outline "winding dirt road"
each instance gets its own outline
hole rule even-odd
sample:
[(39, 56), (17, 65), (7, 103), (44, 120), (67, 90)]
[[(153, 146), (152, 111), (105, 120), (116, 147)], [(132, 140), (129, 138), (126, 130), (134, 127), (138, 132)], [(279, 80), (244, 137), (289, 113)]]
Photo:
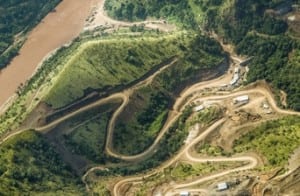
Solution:
[[(245, 166), (234, 169), (225, 171), (214, 175), (199, 179), (191, 183), (183, 184), (179, 185), (175, 185), (172, 190), (180, 189), (186, 187), (190, 186), (219, 177), (235, 172), (240, 171), (247, 170), (253, 168), (257, 165), (257, 158), (250, 156), (246, 156), (227, 158), (196, 158), (191, 156), (188, 152), (191, 147), (203, 140), (204, 140), (207, 135), (218, 127), (227, 120), (225, 119), (221, 119), (215, 123), (190, 143), (186, 146), (184, 146), (182, 151), (168, 162), (162, 166), (161, 166), (159, 170), (156, 170), (145, 176), (129, 178), (119, 181), (114, 187), (113, 192), (115, 196), (120, 195), (119, 191), (124, 184), (138, 181), (142, 180), (168, 167), (177, 161), (181, 156), (185, 155), (189, 161), (200, 163), (198, 162), (204, 162), (211, 161), (209, 162), (234, 161), (240, 162), (245, 161), (250, 162)], [(300, 115), (300, 113), (298, 112), (283, 110), (278, 107), (274, 98), (271, 93), (266, 89), (262, 87), (256, 87), (258, 88), (247, 90), (234, 92), (230, 94), (226, 95), (217, 95), (209, 96), (201, 98), (201, 101), (216, 100), (221, 100), (243, 95), (246, 94), (251, 94), (258, 93), (264, 96), (272, 107), (272, 109), (278, 113), (290, 115)], [(200, 85), (194, 85), (192, 90), (190, 89), (186, 90), (185, 96), (189, 96), (189, 93), (193, 93), (199, 91), (199, 88), (206, 86), (205, 82)], [(148, 152), (148, 148), (144, 153), (129, 157), (125, 160), (132, 160), (138, 156), (146, 156), (145, 152)], [(183, 108), (190, 103), (188, 102), (181, 107)], [(179, 191), (171, 192), (167, 194), (174, 194)], [(182, 96), (179, 101), (186, 100)], [(153, 150), (154, 148), (152, 145), (149, 149)], [(174, 105), (182, 105), (176, 102)], [(120, 156), (117, 158), (122, 158), (125, 156)], [(173, 119), (177, 118), (177, 116), (174, 116)], [(200, 87), (195, 89), (195, 86)], [(180, 115), (180, 113), (177, 114)]]
[[(105, 149), (108, 155), (127, 161), (137, 161), (145, 158), (155, 152), (159, 142), (173, 123), (178, 119), (185, 107), (189, 104), (198, 96), (198, 92), (206, 88), (211, 88), (218, 87), (223, 84), (228, 84), (234, 74), (229, 72), (222, 76), (216, 79), (199, 83), (192, 86), (183, 91), (175, 102), (166, 122), (159, 134), (151, 146), (143, 152), (139, 154), (131, 156), (124, 156), (114, 151), (112, 147), (113, 139), (113, 133), (116, 121), (118, 117), (128, 103), (130, 95), (137, 89), (150, 84), (155, 77), (166, 68), (174, 64), (176, 60), (166, 65), (149, 77), (132, 87), (122, 92), (113, 94), (105, 98), (99, 100), (89, 105), (83, 107), (60, 118), (42, 127), (33, 128), (41, 132), (46, 132), (61, 123), (81, 113), (89, 110), (97, 106), (103, 105), (112, 101), (118, 100), (122, 100), (122, 104), (114, 113), (109, 123)], [(116, 183), (113, 188), (113, 195), (117, 196), (121, 195), (120, 191), (125, 184), (129, 183), (142, 181), (143, 179), (155, 174), (170, 166), (184, 156), (189, 160), (196, 163), (207, 162), (207, 161), (214, 162), (228, 161), (235, 162), (250, 162), (247, 165), (237, 168), (221, 172), (213, 175), (198, 179), (196, 181), (189, 183), (173, 185), (165, 195), (172, 195), (178, 193), (181, 189), (210, 180), (235, 172), (240, 171), (247, 170), (255, 167), (258, 162), (256, 158), (251, 156), (245, 156), (226, 158), (204, 158), (194, 157), (189, 154), (189, 150), (195, 145), (206, 138), (210, 133), (220, 127), (227, 119), (224, 118), (219, 120), (209, 127), (191, 142), (183, 146), (183, 148), (171, 159), (164, 163), (158, 168), (144, 176), (136, 176), (126, 178)], [(298, 112), (283, 110), (277, 107), (276, 102), (272, 94), (268, 89), (262, 87), (258, 87), (254, 89), (229, 92), (231, 94), (223, 95), (217, 95), (202, 97), (200, 101), (211, 100), (222, 100), (245, 94), (252, 94), (257, 93), (263, 95), (269, 102), (273, 110), (279, 113), (293, 115), (300, 115)], [(103, 7), (104, 1), (101, 1), (100, 7), (100, 11), (98, 11), (99, 19), (101, 17), (105, 24), (109, 23), (122, 26), (133, 25), (135, 23), (129, 23), (112, 20), (104, 14)], [(88, 185), (86, 181), (87, 176), (93, 171), (106, 169), (100, 166), (97, 166), (89, 169), (83, 176), (82, 179), (88, 189)], [(21, 133), (26, 130), (20, 130), (20, 131), (12, 133), (0, 141), (0, 145), (9, 139)], [(243, 60), (232, 54), (231, 59), (239, 64)], [(136, 24), (147, 24), (160, 23), (164, 21), (148, 21)], [(208, 191), (201, 189), (196, 189), (199, 191), (205, 193)]]
[(119, 192), (120, 189), (126, 184), (130, 182), (141, 181), (145, 178), (149, 177), (161, 171), (170, 166), (174, 163), (182, 156), (188, 152), (188, 150), (200, 141), (204, 139), (207, 135), (213, 131), (224, 123), (226, 119), (221, 119), (215, 123), (207, 129), (194, 140), (190, 143), (183, 147), (183, 149), (176, 155), (171, 159), (162, 165), (157, 169), (153, 171), (146, 175), (141, 176), (131, 177), (124, 179), (115, 184), (113, 190), (113, 195), (115, 196), (117, 196), (122, 195)]
[[(117, 116), (121, 113), (127, 104), (128, 104), (130, 95), (137, 89), (142, 87), (143, 86), (150, 84), (155, 77), (160, 73), (177, 62), (177, 61), (176, 57), (171, 63), (165, 65), (154, 73), (148, 77), (144, 80), (138, 83), (132, 87), (122, 92), (116, 93), (109, 96), (101, 99), (83, 107), (64, 116), (44, 126), (40, 127), (30, 127), (12, 133), (0, 140), (0, 145), (4, 142), (13, 137), (27, 130), (32, 129), (36, 130), (37, 131), (45, 133), (49, 131), (55, 127), (59, 124), (81, 113), (89, 110), (95, 107), (99, 106), (104, 105), (113, 101), (117, 101), (122, 100), (122, 104), (114, 114), (115, 118), (112, 119), (115, 119), (110, 121), (111, 126), (113, 126)], [(109, 129), (108, 136), (107, 141), (113, 140), (112, 139), (112, 129)]]
[[(187, 152), (185, 155), (189, 161), (191, 161), (195, 163), (218, 162), (250, 162), (247, 165), (233, 169), (228, 170), (220, 172), (216, 174), (208, 176), (195, 180), (192, 182), (181, 184), (172, 185), (171, 190), (164, 194), (164, 195), (168, 196), (175, 195), (182, 191), (182, 189), (196, 185), (217, 178), (227, 175), (231, 173), (247, 170), (252, 169), (256, 167), (258, 163), (258, 161), (255, 157), (249, 156), (245, 156), (226, 158), (222, 157), (216, 158), (197, 158), (193, 157)], [(207, 190), (203, 189), (201, 189), (205, 192), (207, 192)]]

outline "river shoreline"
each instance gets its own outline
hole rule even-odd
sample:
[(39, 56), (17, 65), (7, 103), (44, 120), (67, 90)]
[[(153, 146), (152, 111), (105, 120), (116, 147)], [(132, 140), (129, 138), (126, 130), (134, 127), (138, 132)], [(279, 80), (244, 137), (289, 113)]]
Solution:
[(55, 9), (55, 11), (51, 12), (28, 34), (27, 39), (17, 55), (5, 69), (1, 70), (0, 77), (0, 89), (3, 89), (0, 93), (0, 114), (12, 103), (16, 96), (15, 92), (20, 85), (23, 84), (33, 76), (44, 60), (53, 54), (57, 49), (66, 44), (69, 43), (81, 33), (84, 27), (86, 20), (90, 14), (97, 0), (79, 0), (75, 1), (69, 0), (63, 0)]

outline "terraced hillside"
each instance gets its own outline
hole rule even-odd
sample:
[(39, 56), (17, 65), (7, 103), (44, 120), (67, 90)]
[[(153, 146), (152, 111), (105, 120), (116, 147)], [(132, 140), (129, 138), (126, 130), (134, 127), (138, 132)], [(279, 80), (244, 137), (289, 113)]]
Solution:
[(58, 4), (62, 0), (53, 0), (55, 1), (47, 0), (28, 0), (24, 1), (14, 0), (10, 1), (2, 0), (0, 2), (0, 69), (6, 66), (13, 57), (18, 54), (19, 49), (22, 44), (24, 34), (37, 24), (38, 24), (40, 20)]

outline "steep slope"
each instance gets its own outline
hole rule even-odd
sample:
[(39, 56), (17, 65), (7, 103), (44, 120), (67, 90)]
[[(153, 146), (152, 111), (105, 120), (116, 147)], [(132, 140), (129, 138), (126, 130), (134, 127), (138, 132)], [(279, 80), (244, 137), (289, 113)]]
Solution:
[(36, 133), (33, 131), (27, 131), (16, 137), (9, 140), (0, 146), (0, 194), (7, 195), (40, 194), (58, 194), (71, 195), (78, 194), (84, 190), (80, 181), (75, 179), (75, 175), (71, 172), (69, 167), (64, 164), (58, 155), (49, 144), (45, 141), (41, 135)]

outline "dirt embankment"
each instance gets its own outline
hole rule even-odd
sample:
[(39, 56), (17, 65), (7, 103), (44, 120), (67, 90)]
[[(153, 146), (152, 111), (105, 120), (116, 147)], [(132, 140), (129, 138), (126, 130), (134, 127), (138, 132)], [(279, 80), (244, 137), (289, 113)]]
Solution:
[(85, 20), (88, 16), (93, 6), (96, 2), (96, 0), (64, 0), (56, 7), (55, 11), (49, 13), (33, 31), (29, 33), (27, 40), (21, 49), (18, 56), (13, 59), (9, 66), (0, 72), (0, 107), (13, 95), (20, 84), (26, 82), (35, 71), (45, 56), (57, 48), (69, 42), (80, 34), (84, 26)]

